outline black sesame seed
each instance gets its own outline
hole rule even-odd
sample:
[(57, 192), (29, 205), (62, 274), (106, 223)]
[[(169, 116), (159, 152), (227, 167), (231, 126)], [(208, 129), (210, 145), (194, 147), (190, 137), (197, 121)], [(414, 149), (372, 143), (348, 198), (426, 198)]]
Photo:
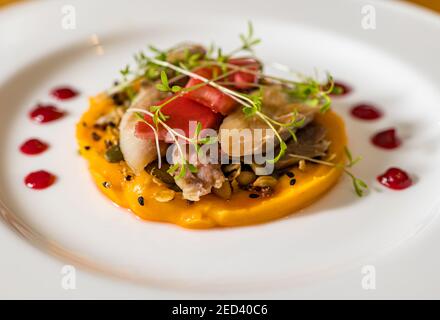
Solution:
[(138, 196), (138, 202), (140, 206), (144, 206), (144, 197), (140, 196), (139, 198)]
[(261, 197), (257, 194), (250, 194), (249, 197), (253, 199), (254, 199)]
[(131, 175), (127, 175), (125, 178), (126, 181), (131, 181), (132, 180), (132, 176)]
[(293, 186), (295, 185), (297, 181), (295, 180), (297, 179), (291, 179), (290, 181), (290, 185)]
[(103, 187), (106, 188), (110, 188), (111, 186), (112, 185), (108, 182), (106, 181), (102, 183)]
[(89, 146), (85, 146), (84, 149), (88, 151), (89, 150), (92, 148)]
[(113, 122), (109, 122), (108, 125), (109, 126), (112, 128), (116, 128), (116, 124)]
[(101, 136), (95, 132), (93, 132), (92, 135), (92, 139), (95, 141), (99, 141), (101, 140)]
[(87, 123), (86, 122), (82, 122), (83, 127), (87, 127)]
[(290, 178), (293, 178), (295, 176), (294, 173), (293, 173), (289, 171), (285, 173), (287, 174), (286, 175)]

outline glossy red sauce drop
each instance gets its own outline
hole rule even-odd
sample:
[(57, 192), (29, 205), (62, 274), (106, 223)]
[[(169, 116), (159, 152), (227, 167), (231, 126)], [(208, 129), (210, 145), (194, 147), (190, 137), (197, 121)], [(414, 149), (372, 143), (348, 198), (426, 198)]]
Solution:
[(24, 181), (27, 187), (38, 190), (45, 189), (49, 187), (55, 182), (56, 178), (54, 175), (46, 171), (42, 170), (40, 171), (33, 172), (26, 176), (25, 180)]
[(379, 109), (372, 105), (368, 104), (361, 104), (354, 106), (351, 110), (351, 114), (356, 118), (364, 120), (375, 120), (381, 118), (383, 114), (382, 113)]
[(45, 143), (40, 140), (36, 139), (30, 139), (23, 143), (20, 148), (21, 152), (27, 155), (35, 155), (40, 154), (47, 150), (49, 145)]
[(408, 174), (404, 171), (402, 169), (396, 168), (390, 168), (383, 174), (377, 177), (377, 180), (383, 185), (391, 189), (396, 190), (401, 190), (405, 189), (409, 187), (413, 184), (412, 180)]
[(401, 144), (401, 140), (397, 137), (396, 130), (397, 129), (387, 129), (389, 130), (382, 131), (374, 135), (371, 140), (374, 145), (381, 148), (388, 149), (394, 149), (400, 146)]
[(350, 86), (344, 83), (339, 81), (335, 81), (334, 83), (334, 87), (331, 93), (329, 94), (332, 96), (344, 96), (350, 93), (351, 93), (352, 89)]
[(51, 91), (51, 95), (60, 100), (67, 100), (76, 97), (79, 93), (79, 92), (72, 88), (68, 87), (58, 87), (56, 88), (55, 88)]
[(35, 109), (30, 112), (30, 118), (34, 121), (38, 123), (45, 123), (54, 121), (59, 119), (65, 115), (65, 112), (52, 105), (38, 105)]

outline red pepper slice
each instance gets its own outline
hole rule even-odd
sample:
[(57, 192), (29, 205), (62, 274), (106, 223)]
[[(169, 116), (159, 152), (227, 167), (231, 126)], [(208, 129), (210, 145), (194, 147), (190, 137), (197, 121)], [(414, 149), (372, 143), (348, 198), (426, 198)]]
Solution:
[[(211, 128), (217, 130), (222, 120), (222, 116), (197, 102), (186, 97), (178, 97), (178, 98), (170, 102), (161, 109), (161, 112), (169, 118), (165, 122), (170, 128), (183, 130), (185, 136), (189, 137), (194, 133), (189, 131), (196, 129), (194, 124), (191, 128), (190, 126), (191, 121), (195, 124), (200, 121), (203, 129)], [(139, 138), (147, 140), (154, 139), (154, 132), (146, 123), (139, 121), (136, 125), (135, 135)], [(159, 140), (167, 140), (167, 142), (172, 142), (167, 135), (167, 131), (163, 126), (159, 125)], [(145, 114), (145, 121), (154, 126), (155, 125), (151, 116)], [(168, 99), (158, 103), (159, 105), (168, 100)]]
[[(199, 88), (189, 92), (185, 96), (192, 100), (193, 100), (209, 108), (215, 112), (220, 113), (224, 115), (230, 114), (236, 106), (237, 102), (232, 98), (219, 90), (209, 85), (206, 85)], [(220, 75), (221, 73), (220, 68), (203, 68), (196, 71), (195, 73), (207, 79), (212, 79), (215, 70), (217, 71), (216, 74)], [(196, 79), (192, 78), (187, 82), (186, 88), (201, 84), (203, 81)]]
[(254, 71), (260, 70), (261, 66), (260, 62), (253, 58), (237, 58), (231, 59), (227, 63), (241, 67), (247, 67), (245, 68), (252, 72), (240, 71), (229, 76), (229, 80), (234, 83), (234, 86), (238, 89), (248, 89), (253, 87), (252, 83), (253, 84), (257, 83), (258, 78)]

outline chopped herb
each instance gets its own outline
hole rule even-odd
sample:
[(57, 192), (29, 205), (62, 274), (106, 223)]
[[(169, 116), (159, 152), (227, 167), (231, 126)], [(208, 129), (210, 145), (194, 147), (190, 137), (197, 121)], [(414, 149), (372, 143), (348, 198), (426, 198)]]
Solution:
[(168, 186), (176, 184), (175, 183), (174, 178), (167, 172), (168, 166), (168, 164), (163, 165), (160, 169), (158, 166), (158, 163), (154, 162), (149, 163), (144, 169), (146, 172), (159, 180)]
[(124, 160), (124, 158), (121, 150), (119, 146), (120, 145), (115, 145), (106, 150), (104, 157), (108, 162), (113, 163), (117, 163)]

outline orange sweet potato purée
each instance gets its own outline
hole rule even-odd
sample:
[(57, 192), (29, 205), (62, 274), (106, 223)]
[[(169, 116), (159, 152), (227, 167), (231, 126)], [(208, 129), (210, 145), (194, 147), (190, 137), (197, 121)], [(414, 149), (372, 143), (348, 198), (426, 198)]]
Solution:
[[(254, 199), (249, 197), (249, 192), (238, 188), (234, 190), (230, 200), (222, 199), (210, 193), (197, 202), (190, 203), (178, 193), (172, 201), (166, 202), (160, 202), (156, 200), (157, 196), (169, 189), (154, 182), (152, 176), (145, 171), (135, 176), (124, 161), (117, 163), (110, 163), (104, 158), (105, 148), (104, 140), (113, 138), (110, 133), (105, 133), (98, 142), (93, 137), (93, 125), (99, 117), (108, 113), (115, 108), (113, 101), (105, 93), (90, 99), (90, 106), (88, 110), (82, 117), (77, 126), (76, 134), (82, 156), (87, 160), (90, 172), (96, 185), (103, 194), (120, 207), (126, 208), (144, 220), (173, 223), (186, 228), (200, 229), (218, 227), (228, 227), (250, 225), (266, 222), (286, 216), (306, 207), (317, 200), (336, 184), (342, 173), (342, 169), (318, 164), (307, 163), (306, 167), (301, 170), (297, 167), (291, 169), (295, 176), (297, 182), (294, 186), (290, 186), (290, 180), (286, 175), (280, 178), (272, 196)], [(327, 138), (331, 143), (328, 151), (328, 155), (333, 163), (343, 163), (345, 159), (344, 149), (347, 143), (344, 123), (341, 118), (331, 111), (317, 115), (314, 121), (327, 129)], [(139, 201), (139, 197), (143, 197), (143, 206)], [(130, 179), (125, 178), (130, 175)]]

